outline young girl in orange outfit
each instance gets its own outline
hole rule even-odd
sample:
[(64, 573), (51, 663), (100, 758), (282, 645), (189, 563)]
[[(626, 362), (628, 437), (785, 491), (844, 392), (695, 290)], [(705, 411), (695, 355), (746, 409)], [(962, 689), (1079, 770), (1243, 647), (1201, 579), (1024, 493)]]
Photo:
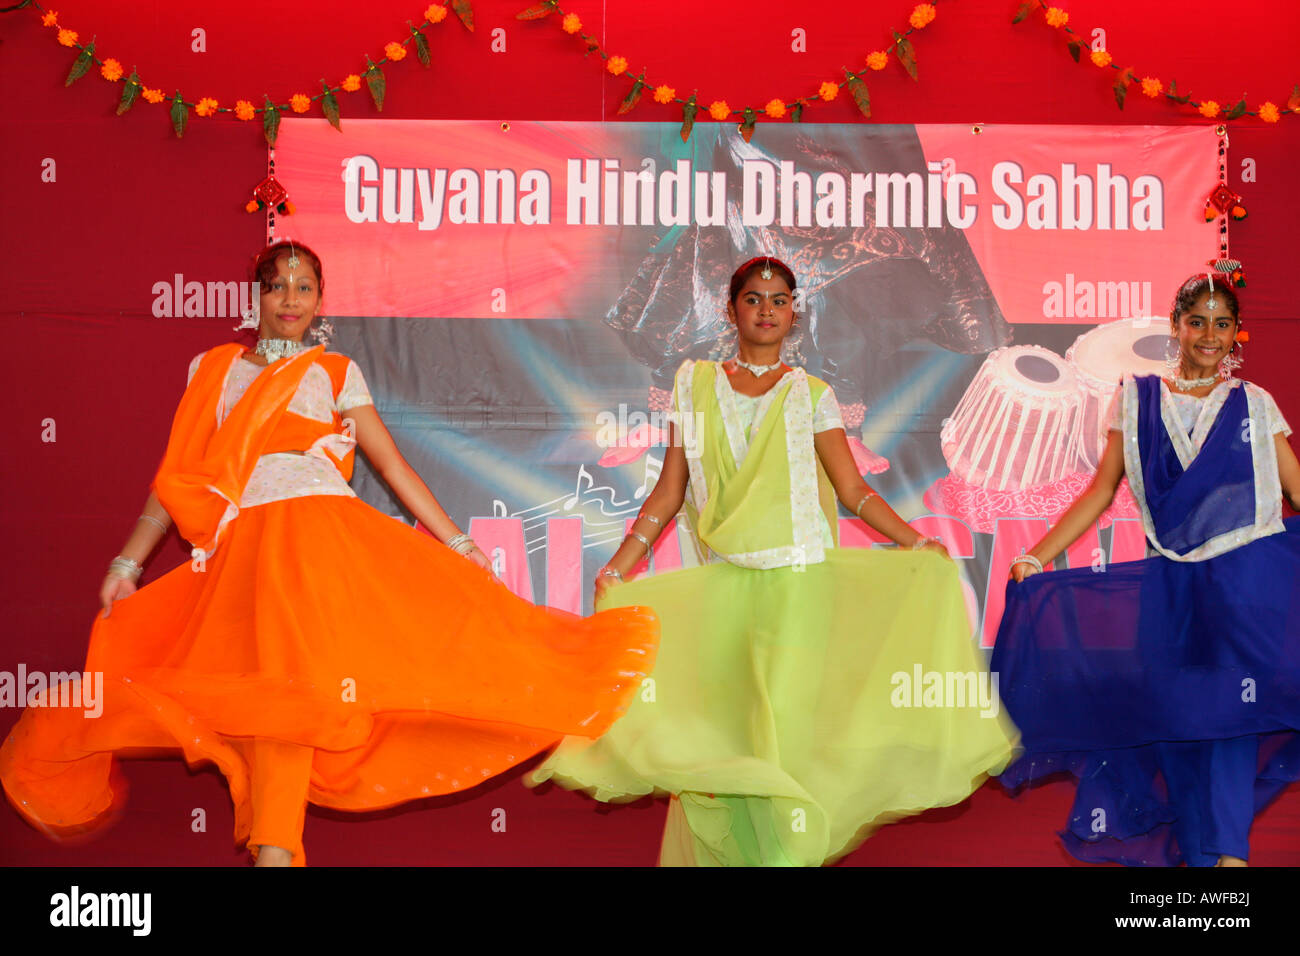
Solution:
[[(499, 586), (483, 553), (459, 530), (402, 455), (376, 412), (359, 367), (348, 358), (302, 341), (318, 317), (324, 283), (320, 259), (306, 247), (281, 241), (260, 253), (253, 269), (261, 285), (259, 345), (223, 344), (196, 357), (145, 510), (100, 590), (104, 610), (93, 625), (86, 670), (104, 674), (102, 716), (54, 706), (29, 707), (0, 750), (0, 779), (9, 798), (28, 820), (52, 835), (83, 831), (107, 820), (122, 788), (113, 769), (115, 752), (141, 749), (180, 752), (190, 764), (212, 760), (227, 777), (236, 812), (236, 839), (249, 843), (258, 865), (303, 865), (302, 832), (306, 803), (360, 812), (473, 787), (572, 734), (597, 737), (622, 713), (654, 660), (659, 624), (650, 610), (624, 607), (583, 619), (533, 606)], [(364, 504), (348, 486), (357, 445), (436, 541)], [(173, 522), (193, 547), (193, 560), (137, 591), (141, 565)]]

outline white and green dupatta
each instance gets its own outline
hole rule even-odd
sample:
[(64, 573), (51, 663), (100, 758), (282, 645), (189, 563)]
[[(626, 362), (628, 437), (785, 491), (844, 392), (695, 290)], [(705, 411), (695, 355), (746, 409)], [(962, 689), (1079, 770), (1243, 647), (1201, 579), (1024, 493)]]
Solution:
[(828, 522), (833, 543), (838, 543), (835, 493), (814, 449), (812, 425), (815, 403), (828, 386), (797, 367), (786, 374), (761, 398), (748, 436), (742, 427), (733, 392), (720, 366), (713, 362), (688, 360), (678, 369), (674, 390), (674, 411), (685, 450), (689, 475), (685, 509), (698, 543), (708, 550), (700, 560), (720, 559), (741, 567), (763, 569), (821, 563), (826, 557), (820, 517)]

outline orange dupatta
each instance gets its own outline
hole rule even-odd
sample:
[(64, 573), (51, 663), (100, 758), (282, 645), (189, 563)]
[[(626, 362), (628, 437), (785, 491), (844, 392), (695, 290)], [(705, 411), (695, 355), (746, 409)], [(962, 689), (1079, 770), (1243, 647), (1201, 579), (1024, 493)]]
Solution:
[(220, 424), (217, 416), (229, 370), (245, 347), (235, 342), (210, 349), (203, 357), (177, 408), (164, 456), (154, 480), (153, 490), (176, 524), (181, 535), (193, 545), (193, 556), (205, 560), (214, 554), (223, 527), (237, 516), (242, 492), (261, 453), (304, 376), (325, 347), (319, 345), (274, 363), (277, 367), (258, 376)]

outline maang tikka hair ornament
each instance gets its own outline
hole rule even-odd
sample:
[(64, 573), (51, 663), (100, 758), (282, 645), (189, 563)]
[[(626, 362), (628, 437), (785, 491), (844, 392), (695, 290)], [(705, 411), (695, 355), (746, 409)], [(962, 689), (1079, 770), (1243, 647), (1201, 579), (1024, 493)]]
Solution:
[(760, 272), (760, 277), (765, 280), (771, 280), (774, 274), (771, 265), (771, 261), (769, 256), (764, 256), (765, 264), (763, 268)]

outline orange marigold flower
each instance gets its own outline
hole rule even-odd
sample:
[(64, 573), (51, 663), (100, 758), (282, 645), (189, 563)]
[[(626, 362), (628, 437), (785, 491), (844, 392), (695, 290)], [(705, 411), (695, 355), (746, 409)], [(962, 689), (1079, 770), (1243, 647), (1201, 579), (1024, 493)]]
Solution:
[(200, 116), (205, 117), (213, 115), (217, 111), (218, 103), (216, 99), (208, 97), (202, 97), (195, 106), (195, 112)]
[(249, 201), (244, 207), (247, 212), (252, 213), (257, 211), (260, 207), (258, 201), (254, 199)]
[(775, 119), (784, 116), (786, 112), (786, 105), (780, 98), (774, 98), (766, 104), (764, 111), (768, 116)]
[(720, 121), (727, 119), (731, 111), (726, 101), (715, 101), (709, 105), (710, 116), (714, 119)]
[(1141, 88), (1144, 95), (1153, 98), (1157, 97), (1163, 90), (1163, 84), (1158, 78), (1148, 77), (1143, 77), (1141, 81)]
[(826, 81), (821, 84), (818, 91), (818, 97), (825, 101), (831, 101), (836, 97), (839, 91), (839, 85), (831, 81)]
[(425, 19), (431, 23), (437, 23), (442, 21), (447, 16), (447, 10), (445, 6), (441, 4), (431, 4), (424, 12)]
[(672, 102), (676, 95), (675, 89), (666, 85), (661, 85), (655, 88), (653, 95), (654, 101), (662, 104), (666, 104)]
[(1258, 112), (1259, 118), (1265, 122), (1272, 123), (1278, 122), (1280, 117), (1280, 112), (1277, 106), (1271, 102), (1265, 102), (1259, 107)]
[(155, 104), (161, 102), (164, 98), (161, 89), (155, 88), (144, 88), (141, 94), (146, 101)]
[(1045, 13), (1046, 22), (1051, 26), (1056, 28), (1060, 28), (1066, 25), (1069, 19), (1069, 14), (1065, 11), (1057, 7), (1049, 7)]
[(348, 92), (356, 92), (360, 87), (361, 80), (359, 76), (355, 74), (350, 74), (343, 79), (340, 85), (342, 89)]
[(1247, 344), (1250, 339), (1250, 333), (1246, 330), (1241, 330), (1236, 333), (1235, 340), (1236, 341), (1243, 344)]
[(915, 29), (922, 29), (934, 20), (937, 14), (935, 6), (930, 3), (921, 3), (916, 6), (909, 17), (909, 24)]
[(78, 37), (77, 32), (69, 29), (60, 29), (57, 36), (58, 42), (62, 45), (69, 47), (76, 45)]
[(304, 113), (308, 111), (312, 102), (309, 97), (303, 94), (295, 94), (290, 99), (290, 105), (293, 111), (297, 113)]
[(113, 58), (108, 58), (103, 63), (101, 67), (101, 75), (107, 80), (114, 82), (120, 79), (123, 75), (124, 71), (120, 62)]
[(42, 24), (48, 27), (57, 26), (57, 11), (47, 11), (42, 17)]
[(1110, 65), (1112, 61), (1112, 57), (1105, 49), (1100, 50), (1095, 50), (1091, 52), (1090, 57), (1092, 63), (1098, 67), (1105, 67)]
[(255, 109), (253, 105), (250, 101), (242, 100), (238, 100), (233, 111), (238, 119), (246, 121), (253, 119), (255, 115)]
[(400, 43), (396, 41), (392, 41), (385, 45), (385, 54), (390, 61), (395, 62), (399, 61), (405, 57), (407, 52), (405, 47)]
[(1201, 114), (1207, 118), (1214, 118), (1220, 111), (1220, 106), (1216, 101), (1210, 100), (1200, 102), (1198, 109)]
[(874, 51), (867, 56), (866, 61), (867, 65), (873, 70), (882, 70), (887, 66), (888, 60), (888, 54), (883, 51)]
[(573, 34), (578, 33), (582, 27), (582, 23), (578, 15), (570, 13), (565, 15), (561, 23), (562, 28), (566, 33)]
[(610, 56), (606, 63), (606, 69), (612, 74), (616, 76), (625, 72), (628, 67), (628, 62), (623, 56)]

